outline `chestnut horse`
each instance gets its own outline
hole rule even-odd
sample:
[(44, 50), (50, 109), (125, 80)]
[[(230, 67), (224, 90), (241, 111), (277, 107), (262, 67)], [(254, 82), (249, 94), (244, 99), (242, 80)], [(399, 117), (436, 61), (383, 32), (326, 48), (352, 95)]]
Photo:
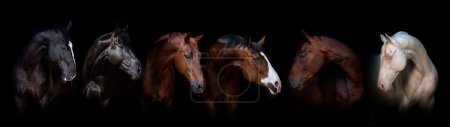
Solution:
[(387, 35), (380, 35), (383, 45), (381, 49), (380, 63), (377, 86), (382, 92), (386, 96), (396, 101), (400, 112), (404, 112), (410, 108), (413, 105), (417, 103), (424, 111), (429, 112), (432, 110), (434, 103), (434, 91), (436, 90), (438, 79), (438, 73), (433, 63), (428, 56), (424, 47), (420, 41), (416, 38), (403, 31), (399, 31), (391, 37)]
[(18, 60), (14, 68), (14, 80), (16, 84), (16, 90), (15, 97), (19, 113), (29, 112), (32, 104), (38, 104), (40, 107), (40, 111), (46, 111), (50, 104), (59, 103), (71, 94), (72, 89), (71, 82), (76, 76), (76, 65), (72, 48), (72, 44), (68, 32), (71, 26), (71, 21), (66, 28), (56, 28), (44, 31), (37, 34), (32, 38), (23, 52), (22, 56)]
[(255, 83), (267, 89), (273, 95), (280, 93), (282, 85), (279, 76), (272, 66), (263, 50), (262, 45), (265, 41), (265, 37), (261, 38), (257, 43), (237, 35), (228, 34), (221, 37), (209, 48), (208, 53), (207, 61), (208, 81), (208, 85), (206, 93), (206, 102), (210, 112), (212, 115), (216, 115), (215, 103), (226, 103), (227, 113), (233, 114), (236, 110), (238, 99), (242, 94), (239, 88), (242, 82), (241, 77), (243, 77), (249, 83)]
[[(324, 36), (312, 36), (307, 33), (302, 31), (306, 38), (306, 42), (300, 45), (289, 75), (289, 80), (293, 89), (297, 89), (300, 93), (301, 96), (297, 98), (307, 98), (312, 101), (312, 105), (321, 106), (331, 106), (329, 104), (339, 110), (346, 110), (356, 102), (361, 100), (363, 92), (362, 75), (361, 65), (356, 55), (351, 49), (341, 42), (332, 38)], [(329, 63), (338, 65), (341, 69), (327, 70), (323, 70), (321, 69)], [(325, 75), (324, 79), (318, 75)], [(335, 76), (328, 74), (332, 72)], [(308, 95), (308, 91), (313, 91)], [(325, 74), (319, 74), (321, 73), (327, 73)]]
[(154, 46), (148, 53), (143, 78), (142, 91), (143, 89), (143, 96), (141, 100), (145, 108), (146, 105), (154, 102), (162, 104), (169, 109), (171, 109), (173, 105), (173, 99), (175, 87), (175, 70), (182, 75), (190, 82), (190, 87), (193, 93), (203, 93), (205, 86), (204, 79), (200, 64), (201, 54), (198, 49), (197, 43), (204, 35), (200, 35), (196, 37), (192, 37), (190, 34), (177, 32), (171, 32), (161, 37), (156, 41)]

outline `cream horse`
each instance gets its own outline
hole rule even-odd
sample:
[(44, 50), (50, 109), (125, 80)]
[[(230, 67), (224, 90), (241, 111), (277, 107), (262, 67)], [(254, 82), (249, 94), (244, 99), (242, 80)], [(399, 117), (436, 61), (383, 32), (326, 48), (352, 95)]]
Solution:
[(414, 104), (418, 103), (421, 109), (428, 112), (432, 110), (434, 103), (434, 93), (437, 87), (438, 75), (436, 68), (428, 56), (424, 47), (418, 39), (403, 31), (399, 31), (391, 37), (387, 35), (380, 35), (381, 39), (384, 43), (381, 50), (380, 61), (380, 67), (378, 77), (377, 87), (391, 98), (395, 98), (399, 107), (399, 111), (404, 112), (408, 110)]

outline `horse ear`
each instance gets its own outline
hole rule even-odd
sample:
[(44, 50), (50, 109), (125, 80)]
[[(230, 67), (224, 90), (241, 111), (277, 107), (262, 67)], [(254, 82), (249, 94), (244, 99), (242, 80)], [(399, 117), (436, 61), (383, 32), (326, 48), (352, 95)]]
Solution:
[(313, 45), (313, 44), (315, 41), (314, 40), (310, 35), (310, 34), (303, 30), (302, 31), (302, 32), (306, 38), (307, 39), (306, 43)]
[(125, 27), (123, 29), (124, 32), (128, 33), (129, 29), (129, 24), (127, 23)]
[(186, 43), (190, 43), (189, 39), (191, 38), (191, 33), (190, 32), (185, 34), (184, 42)]
[(265, 36), (263, 36), (258, 42), (259, 45), (263, 45), (265, 41)]
[(69, 21), (69, 22), (66, 27), (66, 30), (69, 31), (71, 29), (72, 25), (72, 21)]
[(245, 45), (249, 47), (251, 46), (252, 40), (251, 42), (251, 37), (248, 35), (246, 35), (245, 38)]
[(393, 37), (388, 36), (385, 32), (384, 37), (382, 37), (384, 36), (380, 34), (381, 39), (383, 42), (384, 43), (390, 43), (388, 42), (395, 44), (393, 39), (391, 38)]
[(204, 34), (202, 34), (200, 35), (195, 37), (195, 39), (197, 42), (201, 39), (203, 38)]
[(307, 31), (301, 30), (304, 35), (307, 39), (308, 41), (306, 42), (311, 43), (313, 42), (313, 38), (308, 34), (310, 33), (305, 32)]
[(381, 34), (380, 33), (380, 37), (383, 43), (386, 43), (387, 41), (387, 39), (385, 35)]

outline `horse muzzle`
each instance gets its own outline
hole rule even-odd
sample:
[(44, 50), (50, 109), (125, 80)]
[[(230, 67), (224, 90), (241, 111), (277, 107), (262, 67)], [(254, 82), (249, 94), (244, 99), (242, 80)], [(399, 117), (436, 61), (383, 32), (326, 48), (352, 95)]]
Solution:
[(301, 80), (295, 79), (291, 80), (290, 81), (291, 87), (295, 89), (300, 90), (303, 88), (303, 84), (299, 81)]
[(66, 76), (63, 77), (63, 81), (66, 82), (72, 81), (76, 76), (76, 73), (71, 73), (73, 74), (70, 74)]
[(388, 85), (388, 84), (383, 82), (379, 82), (377, 86), (378, 86), (378, 89), (384, 92), (388, 92), (386, 91), (390, 90), (390, 85)]
[(272, 95), (275, 95), (281, 92), (281, 83), (280, 81), (276, 81), (272, 83), (271, 82), (267, 84), (267, 86), (269, 90)]
[(191, 84), (191, 88), (192, 92), (197, 93), (203, 93), (205, 89), (205, 86), (202, 81), (196, 80), (194, 81), (192, 81)]

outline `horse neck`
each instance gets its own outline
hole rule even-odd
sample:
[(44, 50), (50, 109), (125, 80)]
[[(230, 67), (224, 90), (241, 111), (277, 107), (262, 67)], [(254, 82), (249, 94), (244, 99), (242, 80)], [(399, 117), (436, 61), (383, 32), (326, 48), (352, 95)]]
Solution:
[[(95, 75), (94, 73), (98, 70), (94, 70), (99, 68), (95, 67), (97, 66), (101, 63), (96, 63), (97, 59), (102, 59), (103, 57), (104, 56), (99, 56), (103, 54), (105, 49), (109, 46), (110, 40), (111, 39), (102, 39), (104, 38), (112, 34), (113, 33), (110, 33), (103, 35), (97, 39), (89, 50), (85, 59), (83, 67), (83, 80), (85, 80), (86, 81), (93, 77), (90, 77)], [(99, 58), (100, 57), (102, 58)]]
[(15, 68), (16, 72), (15, 72), (17, 77), (18, 76), (22, 78), (26, 78), (28, 80), (23, 80), (23, 81), (40, 84), (45, 82), (48, 81), (46, 72), (48, 72), (48, 68), (44, 66), (48, 64), (45, 60), (45, 55), (47, 55), (46, 49), (47, 50), (47, 46), (49, 35), (43, 33), (39, 33), (33, 37), (23, 51), (23, 53), (21, 57), (17, 60), (17, 63)]
[(407, 44), (409, 45), (404, 45), (404, 53), (406, 54), (407, 58), (411, 60), (414, 64), (415, 65), (414, 67), (420, 71), (420, 72), (425, 73), (432, 71), (434, 66), (431, 61), (427, 54), (427, 53), (423, 45), (417, 40), (414, 40), (417, 42), (411, 42)]
[[(46, 52), (42, 54), (47, 54), (45, 53), (47, 52), (43, 51), (48, 49), (49, 35), (45, 33), (39, 33), (31, 39), (24, 51), (23, 55), (20, 61), (24, 64), (36, 64), (32, 62), (40, 62), (44, 56), (40, 54), (40, 52)], [(38, 54), (39, 54), (39, 56), (35, 56)]]
[(330, 58), (335, 61), (339, 61), (343, 59), (357, 59), (357, 57), (353, 51), (346, 45), (338, 40), (329, 37), (323, 36), (321, 36), (316, 39), (319, 46), (315, 46), (321, 51), (322, 51), (327, 58)]
[[(229, 64), (233, 64), (236, 60), (230, 59), (224, 59), (226, 60), (220, 59), (212, 59), (207, 62), (208, 66), (207, 70), (209, 78), (208, 77), (209, 84), (207, 88), (210, 90), (205, 92), (208, 92), (214, 98), (220, 96), (221, 91), (219, 91), (219, 86), (217, 85), (221, 85), (221, 88), (227, 87), (231, 87), (231, 85), (236, 85), (236, 82), (239, 82), (240, 76), (239, 78), (239, 73), (241, 73), (234, 70), (227, 69), (223, 70), (220, 70)], [(224, 56), (219, 54), (220, 50), (220, 49), (224, 49), (223, 45), (219, 45), (217, 44), (215, 45), (209, 49), (209, 54), (214, 58), (227, 57), (231, 58), (232, 57), (237, 58), (240, 57), (236, 55)], [(228, 79), (224, 81), (217, 81), (218, 71), (221, 71), (221, 76), (224, 77), (228, 77)], [(221, 82), (221, 84), (217, 84), (217, 82)]]
[[(62, 89), (66, 87), (66, 86), (62, 84), (60, 80), (62, 79), (57, 67), (49, 61), (46, 57), (48, 48), (48, 43), (52, 40), (50, 40), (52, 35), (56, 31), (47, 31), (38, 34), (32, 38), (30, 42), (26, 48), (25, 47), (24, 53), (18, 62), (15, 69), (16, 76), (22, 80), (18, 82), (24, 82), (29, 85), (27, 89), (31, 92), (35, 92), (39, 99), (50, 94), (50, 96), (55, 97), (63, 94), (67, 91), (61, 91), (64, 90), (69, 90), (67, 89)], [(54, 98), (48, 98), (50, 99), (56, 99)], [(47, 101), (53, 101), (49, 100)]]
[(362, 82), (362, 72), (359, 60), (355, 53), (348, 47), (346, 45), (339, 41), (335, 39), (324, 36), (321, 36), (317, 38), (318, 42), (321, 46), (316, 48), (318, 48), (322, 51), (326, 58), (328, 62), (335, 62), (340, 66), (341, 66), (344, 71), (354, 83), (359, 84), (363, 83)]
[(169, 51), (164, 51), (165, 48), (159, 46), (152, 49), (147, 58), (146, 64), (146, 68), (143, 80), (144, 84), (144, 92), (146, 96), (150, 97), (155, 101), (169, 101), (173, 98), (174, 86), (174, 75), (175, 75), (173, 66), (174, 62), (173, 52)]

